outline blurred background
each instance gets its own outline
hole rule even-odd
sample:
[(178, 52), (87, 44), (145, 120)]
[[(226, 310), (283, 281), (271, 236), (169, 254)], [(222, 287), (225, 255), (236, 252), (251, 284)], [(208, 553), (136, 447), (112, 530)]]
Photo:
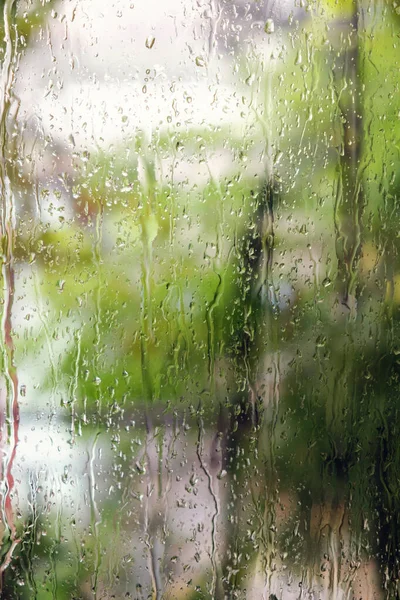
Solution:
[(399, 83), (400, 3), (372, 0), (1, 0), (0, 182), (1, 290), (0, 362), (0, 596), (5, 599), (270, 600), (378, 600), (400, 598), (400, 211), (400, 114)]

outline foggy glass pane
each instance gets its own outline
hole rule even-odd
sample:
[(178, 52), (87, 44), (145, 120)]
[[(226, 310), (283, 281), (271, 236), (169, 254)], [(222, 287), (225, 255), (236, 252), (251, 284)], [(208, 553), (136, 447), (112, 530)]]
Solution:
[(0, 225), (1, 247), (0, 340), (0, 597), (6, 599), (98, 600), (131, 598), (137, 600), (394, 600), (400, 595), (400, 3), (370, 0), (0, 0)]

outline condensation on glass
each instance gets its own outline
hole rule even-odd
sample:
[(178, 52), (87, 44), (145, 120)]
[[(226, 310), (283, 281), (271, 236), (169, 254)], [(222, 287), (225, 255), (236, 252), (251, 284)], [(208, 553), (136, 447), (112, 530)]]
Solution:
[(400, 102), (399, 97), (400, 3), (379, 0), (4, 0), (0, 1), (0, 225), (1, 247), (0, 335), (0, 597), (7, 599), (298, 600), (382, 600), (400, 597)]

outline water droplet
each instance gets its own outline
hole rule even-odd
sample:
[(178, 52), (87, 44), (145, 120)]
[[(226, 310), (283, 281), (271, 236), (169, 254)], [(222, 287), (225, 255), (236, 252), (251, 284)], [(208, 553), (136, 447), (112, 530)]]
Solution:
[(265, 33), (270, 34), (274, 33), (275, 29), (275, 25), (273, 19), (269, 18), (270, 19), (267, 19), (264, 30), (265, 30)]
[(245, 81), (246, 85), (250, 86), (254, 83), (255, 79), (255, 76), (253, 72)]
[(146, 39), (145, 44), (148, 49), (152, 49), (154, 45), (155, 41), (155, 37), (153, 36), (148, 36)]
[(145, 466), (141, 464), (138, 462), (136, 462), (135, 465), (135, 467), (138, 473), (142, 475), (146, 474), (146, 470)]

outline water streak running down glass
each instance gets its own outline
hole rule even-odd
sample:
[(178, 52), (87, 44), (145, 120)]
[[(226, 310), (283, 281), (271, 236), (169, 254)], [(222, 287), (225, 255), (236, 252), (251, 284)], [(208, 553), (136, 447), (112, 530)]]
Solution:
[(400, 594), (400, 3), (370, 0), (0, 0), (0, 233), (1, 237), (0, 354), (0, 597), (9, 600), (120, 600), (395, 600)]

